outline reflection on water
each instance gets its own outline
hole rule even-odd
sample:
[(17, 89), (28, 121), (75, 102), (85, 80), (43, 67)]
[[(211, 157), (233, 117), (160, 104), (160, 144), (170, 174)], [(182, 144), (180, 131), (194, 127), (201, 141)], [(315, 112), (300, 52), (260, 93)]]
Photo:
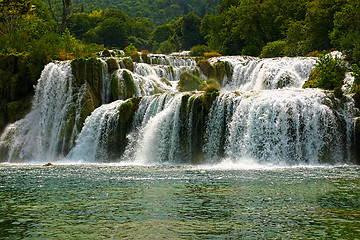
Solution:
[(291, 239), (356, 239), (360, 234), (360, 189), (359, 166), (336, 167), (218, 170), (207, 168), (184, 166), (125, 166), (103, 165), (63, 165), (52, 167), (44, 167), (36, 165), (0, 165), (0, 239), (106, 239), (110, 238), (145, 239)]

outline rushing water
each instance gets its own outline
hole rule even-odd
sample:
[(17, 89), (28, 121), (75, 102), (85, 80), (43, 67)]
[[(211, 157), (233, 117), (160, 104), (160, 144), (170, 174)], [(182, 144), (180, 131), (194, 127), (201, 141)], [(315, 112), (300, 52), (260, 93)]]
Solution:
[[(222, 57), (209, 60), (214, 64), (225, 60), (231, 68), (224, 76), (220, 93), (213, 99), (203, 92), (177, 93), (177, 86), (181, 72), (189, 72), (206, 79), (193, 58), (181, 56), (150, 55), (150, 63), (135, 63), (133, 71), (122, 68), (110, 71), (105, 60), (101, 60), (100, 79), (79, 81), (73, 74), (70, 62), (55, 62), (46, 66), (37, 85), (32, 110), (24, 119), (8, 126), (0, 136), (0, 161), (5, 163), (0, 164), (0, 239), (360, 239), (360, 167), (350, 165), (357, 162), (354, 122), (359, 114), (350, 95), (337, 100), (331, 92), (318, 89), (301, 89), (315, 63), (315, 58), (289, 58), (263, 59), (248, 57)], [(348, 94), (353, 78), (347, 76), (344, 92)], [(50, 161), (58, 166), (45, 167), (39, 164)], [(116, 59), (117, 67), (123, 67), (120, 59)], [(139, 98), (126, 99), (135, 96)]]
[(238, 165), (224, 163), (214, 166), (166, 166), (162, 165), (146, 166), (96, 165), (61, 165), (53, 167), (44, 167), (40, 165), (0, 165), (0, 239), (196, 239), (357, 239), (360, 235), (360, 168), (355, 166), (319, 167), (268, 168), (264, 167), (248, 168), (248, 164)]

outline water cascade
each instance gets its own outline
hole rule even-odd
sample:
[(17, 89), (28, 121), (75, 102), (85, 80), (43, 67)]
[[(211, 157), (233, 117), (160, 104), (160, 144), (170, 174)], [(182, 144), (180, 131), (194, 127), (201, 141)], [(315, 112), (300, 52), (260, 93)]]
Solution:
[[(7, 127), (2, 134), (0, 140), (1, 161), (55, 161), (61, 157), (72, 161), (97, 162), (112, 162), (125, 161), (140, 164), (167, 163), (175, 164), (179, 163), (204, 164), (220, 163), (225, 160), (237, 163), (250, 159), (258, 163), (278, 165), (354, 163), (354, 120), (358, 113), (353, 101), (349, 96), (337, 100), (333, 93), (317, 89), (301, 89), (314, 66), (316, 58), (286, 58), (264, 59), (249, 57), (219, 57), (198, 63), (193, 58), (185, 56), (150, 55), (138, 62), (133, 62), (128, 58), (108, 58), (51, 63), (46, 66), (36, 88), (32, 111), (23, 119)], [(213, 79), (221, 84), (221, 92), (209, 87), (206, 91), (178, 92), (179, 77), (184, 71), (206, 80)]]

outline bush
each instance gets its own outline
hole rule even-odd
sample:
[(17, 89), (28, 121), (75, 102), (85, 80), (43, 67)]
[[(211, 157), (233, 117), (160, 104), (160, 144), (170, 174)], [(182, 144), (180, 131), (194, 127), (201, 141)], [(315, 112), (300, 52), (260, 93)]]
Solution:
[(190, 56), (200, 56), (200, 57), (204, 56), (204, 53), (207, 52), (211, 52), (211, 48), (207, 46), (203, 45), (198, 45), (193, 47), (192, 47), (190, 52)]
[(331, 54), (327, 54), (324, 50), (323, 54), (320, 54), (318, 59), (313, 70), (310, 74), (308, 81), (304, 84), (303, 89), (308, 87), (313, 88), (320, 88), (328, 90), (332, 90), (343, 85), (343, 81), (345, 77), (345, 73), (347, 69), (343, 60), (337, 57), (333, 58)]
[(175, 48), (173, 44), (168, 40), (163, 42), (162, 42), (159, 47), (159, 52), (164, 54), (168, 54), (176, 50), (175, 49)]
[(353, 71), (352, 75), (354, 78), (354, 87), (353, 87), (355, 91), (358, 89), (360, 89), (360, 68), (357, 64), (353, 64)]
[(270, 42), (266, 45), (264, 46), (260, 55), (260, 57), (268, 58), (273, 57), (280, 57), (284, 56), (284, 51), (286, 46), (286, 42), (284, 41), (273, 41), (275, 42)]
[(244, 47), (241, 53), (241, 55), (252, 56), (256, 57), (260, 55), (260, 53), (261, 53), (259, 48), (255, 46), (251, 45), (248, 45)]

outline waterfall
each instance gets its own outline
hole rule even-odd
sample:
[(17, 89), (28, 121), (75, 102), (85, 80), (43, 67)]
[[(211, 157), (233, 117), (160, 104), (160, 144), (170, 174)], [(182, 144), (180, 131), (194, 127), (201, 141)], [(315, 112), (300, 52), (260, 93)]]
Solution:
[[(66, 130), (68, 122), (66, 118), (71, 104), (73, 100), (71, 67), (69, 62), (63, 62), (59, 63), (51, 63), (47, 65), (43, 71), (36, 87), (32, 110), (25, 118), (11, 125), (9, 128), (14, 130), (5, 132), (1, 138), (5, 139), (10, 137), (12, 144), (9, 150), (9, 161), (23, 161), (27, 159), (41, 159), (46, 161), (48, 159), (53, 160), (58, 152), (62, 152), (65, 143), (63, 136)], [(7, 136), (8, 132), (12, 133), (12, 136)]]
[(117, 127), (118, 123), (119, 107), (124, 101), (119, 100), (109, 104), (105, 104), (98, 108), (86, 119), (85, 124), (82, 130), (77, 139), (75, 148), (71, 151), (67, 157), (68, 159), (72, 159), (77, 161), (81, 160), (89, 162), (94, 162), (98, 159), (103, 159), (105, 162), (107, 159), (107, 140)]
[(351, 133), (350, 129), (351, 119), (344, 119), (333, 110), (335, 105), (323, 91), (319, 90), (308, 89), (306, 90), (284, 90), (253, 92), (244, 92), (237, 95), (233, 93), (224, 93), (216, 100), (211, 109), (207, 131), (207, 138), (206, 151), (209, 158), (217, 157), (216, 154), (221, 153), (226, 157), (234, 160), (244, 158), (256, 159), (261, 162), (268, 162), (274, 164), (298, 164), (303, 163), (318, 164), (324, 162), (330, 163), (351, 162), (351, 154), (346, 147), (351, 145), (350, 139)]
[[(201, 72), (194, 58), (180, 55), (172, 56), (149, 54), (149, 59), (126, 69), (122, 59), (118, 58), (111, 62), (106, 59), (81, 60), (75, 64), (68, 62), (56, 62), (48, 64), (43, 71), (35, 90), (35, 95), (31, 112), (23, 119), (8, 126), (3, 132), (0, 138), (0, 152), (3, 157), (2, 161), (19, 162), (34, 161), (53, 161), (63, 157), (71, 161), (98, 162), (110, 162), (125, 161), (140, 164), (166, 163), (209, 164), (220, 163), (225, 160), (237, 163), (248, 161), (258, 164), (282, 165), (354, 163), (354, 120), (358, 113), (353, 101), (348, 95), (338, 100), (332, 92), (315, 89), (301, 89), (314, 66), (316, 58), (282, 58), (262, 59), (253, 57), (233, 56), (217, 57), (209, 60), (214, 72), (210, 74)], [(182, 72), (188, 72), (205, 79), (215, 77), (221, 82), (221, 92), (211, 90), (179, 93), (176, 87)], [(349, 93), (353, 79), (347, 74), (345, 93)]]
[(315, 58), (303, 58), (299, 57), (295, 58), (267, 58), (263, 59), (252, 57), (221, 57), (219, 58), (214, 58), (212, 62), (219, 60), (229, 62), (233, 68), (233, 72), (231, 78), (224, 83), (224, 89), (229, 90), (238, 90), (243, 91), (288, 88), (301, 88), (302, 86), (308, 78), (310, 73), (314, 66), (315, 62)]

